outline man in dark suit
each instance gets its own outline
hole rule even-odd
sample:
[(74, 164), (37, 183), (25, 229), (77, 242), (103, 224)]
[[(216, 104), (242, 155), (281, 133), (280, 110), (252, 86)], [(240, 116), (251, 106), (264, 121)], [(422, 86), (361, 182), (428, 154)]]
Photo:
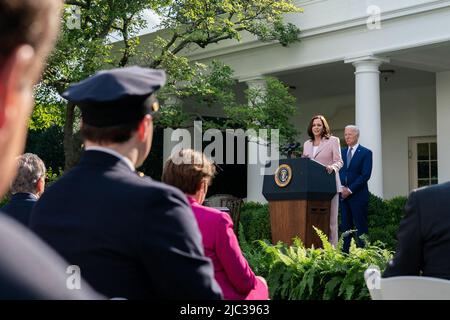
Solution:
[(400, 224), (397, 234), (398, 243), (396, 253), (392, 261), (388, 265), (384, 273), (383, 277), (402, 276), (416, 276), (420, 275), (439, 278), (450, 279), (450, 216), (449, 212), (450, 204), (450, 182), (419, 189), (412, 191), (405, 207), (405, 215)]
[(45, 185), (46, 168), (44, 163), (37, 155), (30, 153), (22, 154), (18, 159), (18, 168), (16, 177), (11, 186), (11, 193), (12, 195), (10, 201), (4, 206), (1, 209), (4, 213), (22, 223), (23, 225), (28, 226), (30, 215), (33, 208), (37, 200), (44, 191)]
[[(29, 118), (33, 107), (33, 87), (40, 78), (46, 57), (53, 47), (59, 28), (62, 1), (54, 0), (0, 0), (0, 161), (0, 197), (4, 195), (14, 178), (18, 156), (23, 152)], [(69, 277), (66, 273), (68, 265), (50, 248), (22, 225), (0, 212), (0, 299), (95, 299), (101, 297), (95, 294), (84, 282), (79, 290), (72, 290), (66, 285)]]
[[(364, 244), (360, 236), (368, 233), (368, 227), (367, 218), (368, 212), (369, 192), (367, 183), (370, 178), (372, 169), (372, 152), (358, 143), (359, 135), (359, 127), (350, 125), (345, 128), (344, 138), (348, 147), (342, 149), (342, 157), (344, 164), (339, 173), (342, 187), (341, 190), (341, 197), (340, 206), (342, 215), (341, 220), (341, 226), (343, 232), (356, 229), (356, 242), (361, 248)], [(352, 236), (351, 234), (344, 237), (344, 242), (343, 251), (348, 253)]]
[(47, 189), (32, 211), (31, 228), (71, 263), (80, 267), (82, 276), (101, 293), (109, 297), (120, 297), (130, 299), (154, 298), (159, 299), (221, 299), (221, 291), (214, 279), (212, 262), (204, 256), (200, 233), (194, 216), (185, 196), (177, 189), (138, 175), (134, 168), (141, 165), (150, 151), (153, 132), (153, 119), (160, 108), (154, 94), (165, 82), (164, 71), (132, 67), (99, 72), (95, 75), (70, 87), (62, 96), (80, 107), (83, 121), (81, 131), (86, 149), (79, 164)]

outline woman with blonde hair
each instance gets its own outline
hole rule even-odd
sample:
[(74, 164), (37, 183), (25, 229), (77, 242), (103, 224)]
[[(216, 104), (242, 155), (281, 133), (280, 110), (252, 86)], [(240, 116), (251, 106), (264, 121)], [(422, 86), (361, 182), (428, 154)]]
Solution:
[(332, 199), (331, 203), (330, 218), (330, 233), (329, 237), (330, 243), (336, 247), (338, 240), (338, 217), (339, 193), (341, 184), (338, 172), (343, 165), (339, 138), (331, 135), (330, 128), (327, 121), (323, 115), (315, 115), (310, 121), (307, 132), (310, 138), (304, 143), (303, 152), (303, 157), (308, 157), (324, 165), (328, 173), (336, 175), (336, 181), (337, 193)]
[(222, 290), (225, 300), (268, 300), (268, 288), (265, 279), (255, 275), (242, 253), (236, 236), (233, 230), (233, 221), (227, 213), (203, 205), (209, 186), (215, 174), (215, 165), (202, 153), (189, 149), (185, 149), (173, 155), (166, 161), (162, 177), (162, 181), (178, 188), (186, 194), (195, 216), (202, 236), (205, 255), (213, 261), (215, 277)]

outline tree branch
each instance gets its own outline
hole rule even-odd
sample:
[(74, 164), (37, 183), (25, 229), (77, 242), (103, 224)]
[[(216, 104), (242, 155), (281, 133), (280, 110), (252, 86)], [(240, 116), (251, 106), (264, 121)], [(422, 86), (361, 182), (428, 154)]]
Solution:
[(123, 38), (124, 45), (125, 47), (122, 58), (121, 59), (119, 63), (119, 67), (124, 67), (128, 62), (130, 55), (130, 49), (131, 47), (129, 42), (129, 38), (128, 27), (130, 22), (134, 15), (130, 15), (132, 16), (126, 19), (123, 19), (123, 25), (121, 30)]
[(65, 3), (65, 4), (70, 5), (78, 6), (85, 9), (88, 9), (89, 7), (87, 3), (78, 1), (76, 0), (66, 0)]
[(73, 126), (75, 118), (75, 104), (68, 102), (66, 110), (66, 116), (64, 128), (64, 142), (65, 164), (65, 170), (71, 168), (74, 164), (74, 149), (73, 130)]

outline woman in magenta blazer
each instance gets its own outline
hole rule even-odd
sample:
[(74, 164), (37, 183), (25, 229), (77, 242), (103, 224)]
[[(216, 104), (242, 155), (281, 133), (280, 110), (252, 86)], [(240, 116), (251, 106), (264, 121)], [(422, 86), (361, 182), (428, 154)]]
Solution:
[(215, 166), (204, 154), (190, 149), (180, 150), (179, 154), (173, 155), (168, 159), (163, 170), (162, 181), (178, 188), (186, 194), (190, 203), (197, 221), (202, 237), (205, 255), (211, 259), (214, 266), (215, 278), (222, 290), (225, 300), (267, 300), (269, 296), (267, 284), (264, 278), (255, 275), (241, 252), (237, 238), (233, 230), (233, 222), (228, 214), (213, 208), (203, 206), (208, 188), (215, 174)]
[(310, 138), (304, 143), (303, 150), (303, 156), (311, 158), (324, 165), (328, 173), (336, 175), (336, 181), (337, 191), (336, 195), (332, 198), (330, 214), (330, 232), (329, 239), (332, 245), (336, 247), (338, 240), (338, 217), (339, 195), (341, 185), (338, 172), (343, 165), (343, 162), (341, 154), (339, 138), (335, 137), (331, 135), (330, 128), (325, 118), (321, 115), (317, 115), (312, 118), (308, 127), (308, 134)]

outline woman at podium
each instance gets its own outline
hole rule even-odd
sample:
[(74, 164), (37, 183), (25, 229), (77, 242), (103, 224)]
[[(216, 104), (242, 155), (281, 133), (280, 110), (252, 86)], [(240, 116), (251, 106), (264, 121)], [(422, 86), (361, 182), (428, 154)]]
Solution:
[(223, 292), (224, 300), (267, 300), (269, 296), (267, 283), (264, 278), (255, 275), (242, 253), (236, 236), (233, 230), (233, 223), (231, 217), (226, 213), (203, 205), (209, 186), (215, 174), (215, 165), (202, 153), (187, 148), (173, 155), (167, 160), (163, 170), (162, 181), (178, 188), (186, 194), (192, 208), (200, 230), (206, 256), (212, 260), (214, 267), (214, 275)]
[(307, 131), (310, 138), (304, 143), (303, 150), (303, 156), (314, 160), (324, 165), (328, 173), (336, 175), (336, 182), (337, 192), (331, 201), (330, 220), (330, 232), (329, 239), (332, 245), (337, 246), (338, 238), (338, 219), (339, 191), (341, 185), (338, 172), (343, 165), (343, 162), (341, 154), (339, 138), (331, 135), (330, 128), (327, 121), (323, 115), (316, 115), (310, 120)]

